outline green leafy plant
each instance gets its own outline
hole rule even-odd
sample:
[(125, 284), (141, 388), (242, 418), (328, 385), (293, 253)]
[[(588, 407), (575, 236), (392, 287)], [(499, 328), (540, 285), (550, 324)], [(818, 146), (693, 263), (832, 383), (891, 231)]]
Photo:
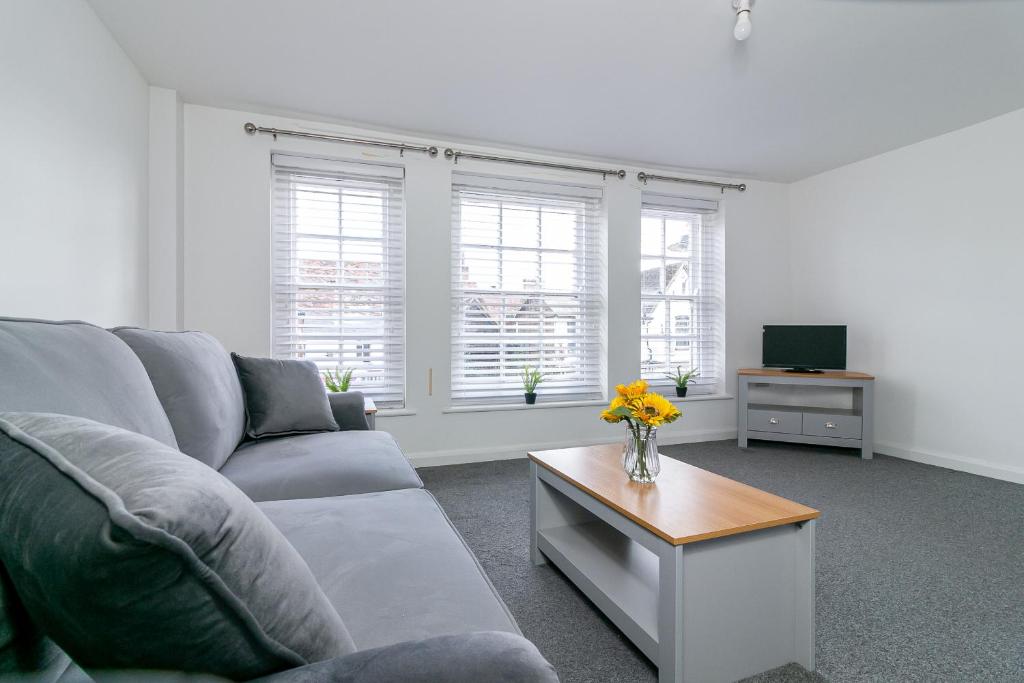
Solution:
[(522, 377), (522, 382), (525, 393), (530, 394), (535, 393), (537, 386), (543, 382), (544, 374), (538, 369), (527, 366), (523, 368)]
[(352, 380), (354, 369), (337, 368), (333, 371), (329, 370), (325, 371), (323, 375), (325, 385), (330, 392), (347, 392)]
[(668, 378), (673, 380), (678, 388), (682, 389), (687, 387), (689, 381), (700, 374), (698, 368), (694, 368), (684, 373), (681, 369), (683, 366), (677, 366), (675, 373), (664, 375)]

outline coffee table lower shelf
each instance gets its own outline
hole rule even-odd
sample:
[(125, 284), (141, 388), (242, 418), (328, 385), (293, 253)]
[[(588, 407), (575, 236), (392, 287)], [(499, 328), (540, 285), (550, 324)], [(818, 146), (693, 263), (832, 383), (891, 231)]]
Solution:
[(531, 462), (533, 560), (537, 564), (552, 563), (658, 667), (660, 682), (727, 683), (793, 662), (814, 670), (814, 520), (680, 545), (669, 543), (545, 468)]
[(556, 566), (630, 638), (645, 655), (655, 662), (658, 656), (658, 591), (659, 561), (656, 555), (602, 522), (597, 521), (571, 526), (565, 526), (538, 532), (538, 548)]

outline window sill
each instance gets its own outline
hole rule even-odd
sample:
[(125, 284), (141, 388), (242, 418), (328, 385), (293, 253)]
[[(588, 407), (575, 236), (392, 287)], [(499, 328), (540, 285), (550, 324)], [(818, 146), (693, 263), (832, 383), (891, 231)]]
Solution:
[(723, 393), (717, 394), (701, 394), (685, 397), (671, 396), (664, 394), (667, 399), (674, 403), (683, 403), (705, 401), (730, 400), (736, 398), (732, 395)]
[(377, 417), (387, 417), (408, 416), (417, 415), (417, 410), (410, 408), (393, 408), (391, 409), (379, 409), (376, 414)]
[(589, 400), (540, 402), (532, 405), (528, 405), (524, 403), (508, 404), (493, 404), (450, 406), (441, 411), (446, 414), (461, 413), (531, 410), (553, 408), (589, 407), (598, 406), (606, 406), (608, 402), (603, 399), (593, 399)]

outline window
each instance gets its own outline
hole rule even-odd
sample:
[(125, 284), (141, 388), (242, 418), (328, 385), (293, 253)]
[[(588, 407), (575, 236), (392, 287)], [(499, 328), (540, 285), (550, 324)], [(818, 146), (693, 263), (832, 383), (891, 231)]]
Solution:
[(603, 330), (604, 306), (600, 236), (601, 193), (600, 189), (457, 175), (453, 183), (452, 286), (452, 363), (451, 394), (453, 405), (520, 402), (523, 391), (520, 379), (524, 366), (539, 368), (546, 376), (539, 390), (541, 401), (600, 399), (603, 395)]
[(690, 382), (690, 393), (717, 393), (723, 390), (724, 362), (724, 286), (723, 231), (717, 202), (645, 194), (643, 198), (641, 226), (641, 376), (654, 383), (671, 384), (665, 375), (681, 370), (699, 369), (701, 375)]
[(322, 370), (344, 368), (353, 370), (352, 389), (366, 393), (382, 407), (404, 406), (403, 169), (274, 154), (273, 159), (273, 243), (272, 247), (273, 351), (276, 358), (313, 360)]

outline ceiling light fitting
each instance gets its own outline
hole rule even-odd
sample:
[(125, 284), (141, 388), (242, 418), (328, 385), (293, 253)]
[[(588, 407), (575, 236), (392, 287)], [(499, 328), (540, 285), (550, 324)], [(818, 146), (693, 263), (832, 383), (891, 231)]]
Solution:
[(734, 38), (738, 41), (743, 41), (749, 38), (752, 31), (751, 14), (751, 7), (753, 0), (733, 0), (732, 5), (736, 13), (736, 23), (734, 29)]

